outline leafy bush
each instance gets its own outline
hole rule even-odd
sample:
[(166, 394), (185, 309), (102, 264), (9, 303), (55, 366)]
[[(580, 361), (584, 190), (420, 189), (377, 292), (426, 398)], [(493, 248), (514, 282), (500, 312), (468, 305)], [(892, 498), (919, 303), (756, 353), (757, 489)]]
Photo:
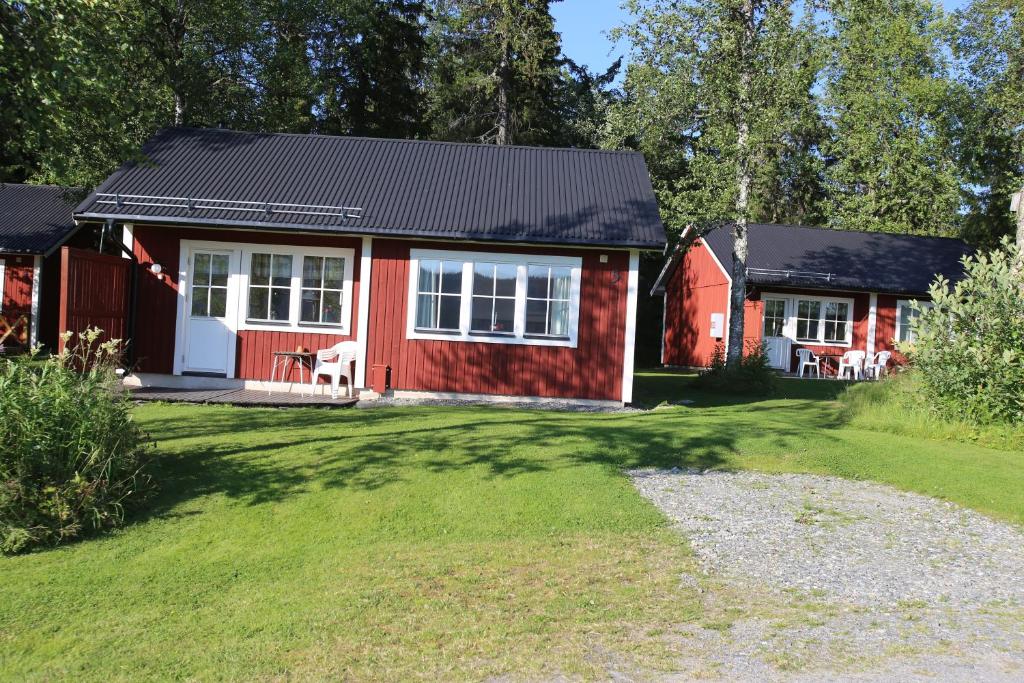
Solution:
[(98, 343), (99, 329), (82, 332), (72, 350), (46, 358), (30, 355), (0, 361), (0, 444), (0, 552), (13, 553), (40, 546), (59, 544), (95, 530), (122, 524), (126, 507), (142, 499), (152, 486), (144, 467), (147, 439), (132, 419), (130, 397), (119, 390), (117, 373), (118, 341)]
[(931, 287), (932, 307), (917, 307), (919, 315), (912, 325), (917, 340), (900, 346), (918, 372), (923, 392), (933, 408), (943, 415), (952, 418), (963, 417), (980, 424), (1002, 422), (1011, 423), (1024, 421), (1024, 255), (1009, 239), (1005, 239), (1000, 250), (963, 259), (966, 277), (951, 288), (948, 281), (940, 277)]
[(766, 347), (763, 342), (749, 340), (746, 345), (739, 365), (735, 367), (728, 366), (724, 347), (721, 343), (717, 344), (712, 354), (709, 367), (700, 373), (697, 385), (706, 390), (720, 392), (746, 394), (770, 394), (776, 389), (778, 374), (771, 368)]

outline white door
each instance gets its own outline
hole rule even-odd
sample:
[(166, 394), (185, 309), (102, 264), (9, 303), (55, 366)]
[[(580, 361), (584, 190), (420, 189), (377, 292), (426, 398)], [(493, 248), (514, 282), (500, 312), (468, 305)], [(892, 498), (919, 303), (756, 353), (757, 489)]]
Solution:
[(230, 290), (233, 282), (231, 276), (234, 257), (231, 251), (196, 249), (189, 254), (188, 275), (189, 288), (185, 305), (185, 329), (186, 348), (184, 356), (184, 372), (217, 376), (228, 376), (229, 363), (233, 360), (233, 349), (236, 339), (236, 334), (230, 322), (235, 318), (234, 303), (236, 298)]
[(764, 305), (763, 322), (763, 339), (767, 348), (768, 356), (771, 367), (786, 371), (790, 371), (791, 345), (791, 340), (785, 336), (785, 328), (790, 306), (790, 300), (782, 298), (766, 298), (762, 301)]

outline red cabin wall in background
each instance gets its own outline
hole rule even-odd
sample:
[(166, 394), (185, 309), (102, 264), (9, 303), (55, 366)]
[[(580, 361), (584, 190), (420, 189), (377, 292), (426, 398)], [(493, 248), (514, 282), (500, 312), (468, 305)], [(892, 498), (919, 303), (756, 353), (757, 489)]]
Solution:
[(6, 316), (11, 313), (26, 314), (31, 313), (32, 295), (33, 263), (33, 256), (13, 256), (7, 255), (0, 258), (5, 263), (4, 274), (3, 298), (0, 304), (0, 310)]
[[(368, 368), (376, 364), (391, 365), (391, 388), (399, 390), (616, 400), (621, 400), (629, 260), (628, 251), (588, 250), (426, 242), (375, 238), (374, 242), (369, 315)], [(432, 249), (578, 256), (583, 258), (578, 338), (577, 348), (406, 339), (410, 252), (412, 246)], [(608, 263), (600, 263), (601, 254), (608, 255)]]
[[(357, 335), (361, 239), (357, 238), (248, 231), (222, 230), (135, 225), (134, 230), (134, 252), (140, 264), (136, 337), (139, 371), (167, 374), (173, 373), (176, 330), (179, 260), (182, 239), (229, 243), (245, 243), (332, 247), (354, 249), (352, 312), (349, 335), (315, 334), (283, 331), (239, 330), (235, 374), (236, 378), (264, 380), (269, 377), (273, 351), (293, 351), (300, 345), (313, 351), (353, 338)], [(163, 277), (159, 278), (149, 270), (154, 263), (162, 265)], [(292, 379), (299, 379), (296, 370)]]
[(701, 240), (697, 240), (686, 251), (666, 286), (663, 349), (663, 364), (671, 366), (702, 367), (709, 365), (716, 344), (725, 339), (710, 337), (711, 313), (724, 313), (727, 330), (729, 301), (729, 281), (708, 249)]

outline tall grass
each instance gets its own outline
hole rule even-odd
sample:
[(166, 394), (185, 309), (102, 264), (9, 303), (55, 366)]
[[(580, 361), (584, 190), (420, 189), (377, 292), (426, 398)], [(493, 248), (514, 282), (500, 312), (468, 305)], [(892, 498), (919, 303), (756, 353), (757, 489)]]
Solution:
[(117, 374), (118, 343), (98, 344), (99, 330), (84, 331), (65, 353), (44, 359), (31, 355), (0, 361), (0, 552), (14, 553), (40, 546), (55, 545), (96, 530), (122, 524), (126, 508), (145, 496), (151, 485), (145, 470), (146, 437), (132, 419), (130, 398), (120, 390)]
[(971, 443), (1004, 450), (1024, 450), (1024, 426), (1003, 424), (978, 424), (966, 418), (949, 417), (930, 403), (916, 371), (910, 370), (877, 382), (863, 382), (852, 386), (839, 397), (846, 409), (846, 415), (850, 426), (877, 431), (889, 432), (906, 436)]

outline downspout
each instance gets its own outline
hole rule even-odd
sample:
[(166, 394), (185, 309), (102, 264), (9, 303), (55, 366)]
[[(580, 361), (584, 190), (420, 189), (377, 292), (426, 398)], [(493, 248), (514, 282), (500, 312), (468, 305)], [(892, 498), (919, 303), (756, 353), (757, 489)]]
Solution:
[(132, 250), (128, 249), (122, 240), (116, 239), (113, 233), (114, 220), (107, 218), (101, 234), (101, 245), (104, 237), (109, 233), (112, 243), (116, 244), (126, 258), (130, 260), (132, 264), (129, 285), (129, 306), (126, 317), (126, 368), (129, 373), (133, 371), (136, 361), (135, 338), (139, 262)]

